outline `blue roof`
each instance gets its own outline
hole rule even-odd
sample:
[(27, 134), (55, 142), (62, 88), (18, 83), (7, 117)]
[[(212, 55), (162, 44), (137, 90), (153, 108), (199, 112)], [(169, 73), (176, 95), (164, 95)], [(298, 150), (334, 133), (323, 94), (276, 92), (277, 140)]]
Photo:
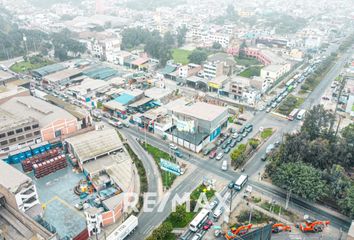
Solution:
[(128, 95), (130, 94), (123, 93), (123, 94), (115, 98), (114, 100), (119, 103), (123, 105), (127, 105), (130, 101), (134, 99), (134, 96)]

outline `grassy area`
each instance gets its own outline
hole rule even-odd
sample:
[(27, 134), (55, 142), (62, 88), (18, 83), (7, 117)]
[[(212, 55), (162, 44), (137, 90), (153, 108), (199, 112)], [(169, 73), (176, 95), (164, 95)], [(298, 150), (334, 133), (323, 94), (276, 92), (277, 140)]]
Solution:
[(187, 226), (193, 219), (196, 216), (197, 212), (194, 212), (193, 209), (201, 193), (205, 193), (208, 200), (210, 200), (215, 194), (215, 190), (207, 190), (207, 188), (203, 185), (201, 185), (195, 189), (191, 194), (190, 196), (191, 206), (191, 211), (187, 212), (186, 209), (186, 204), (183, 204), (176, 207), (176, 211), (171, 213), (164, 222), (169, 222), (172, 224), (173, 228), (183, 228)]
[(239, 66), (240, 65), (247, 67), (254, 65), (259, 65), (261, 64), (258, 60), (254, 58), (248, 57), (242, 56), (244, 57), (239, 56), (241, 57), (235, 57), (235, 60)]
[(270, 137), (273, 133), (273, 132), (272, 128), (268, 128), (264, 129), (261, 133), (261, 137), (262, 139), (266, 139)]
[(255, 76), (260, 76), (260, 72), (262, 67), (260, 66), (253, 66), (251, 67), (250, 67), (241, 72), (239, 75), (243, 77), (249, 78)]
[[(163, 184), (168, 190), (172, 185), (173, 183), (176, 178), (176, 175), (173, 174), (162, 170), (160, 168), (160, 159), (162, 158), (168, 160), (173, 161), (172, 157), (167, 153), (159, 149), (148, 144), (146, 144), (146, 148), (147, 152), (151, 154), (153, 158), (159, 167), (159, 171), (160, 170), (163, 183)], [(145, 144), (143, 144), (142, 145), (145, 149)]]
[[(139, 206), (137, 207), (141, 208), (143, 205), (143, 193), (147, 192), (148, 190), (148, 184), (146, 172), (142, 162), (137, 156), (127, 143), (124, 143), (124, 145), (128, 152), (131, 158), (136, 166), (140, 180), (140, 189)], [(122, 139), (122, 137), (120, 133), (118, 132), (120, 138)]]
[(20, 62), (16, 63), (9, 68), (14, 72), (19, 73), (30, 71), (34, 69), (35, 69), (46, 66), (47, 65), (53, 64), (53, 62), (49, 60), (43, 58), (39, 56), (34, 56), (30, 57), (25, 61)]
[(176, 63), (180, 63), (184, 65), (189, 63), (189, 59), (188, 58), (191, 53), (191, 51), (182, 49), (173, 49), (172, 51), (172, 55), (173, 59)]
[(299, 108), (302, 103), (304, 102), (304, 98), (298, 97), (293, 96), (295, 95), (289, 95), (286, 99), (282, 101), (277, 110), (280, 114), (287, 115), (285, 116), (289, 115), (292, 110), (296, 108)]
[(272, 212), (278, 215), (283, 215), (288, 217), (292, 220), (294, 220), (296, 219), (296, 215), (293, 213), (289, 211), (284, 209), (284, 208), (277, 204), (272, 204), (268, 202), (262, 202), (260, 205), (260, 207), (270, 212)]

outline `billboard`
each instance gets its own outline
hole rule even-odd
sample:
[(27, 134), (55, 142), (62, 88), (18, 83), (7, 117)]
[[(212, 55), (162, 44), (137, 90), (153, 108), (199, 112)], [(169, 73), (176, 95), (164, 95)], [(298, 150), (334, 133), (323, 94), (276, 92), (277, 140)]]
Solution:
[(219, 136), (221, 132), (221, 127), (219, 127), (213, 131), (210, 135), (210, 142), (211, 142)]
[(178, 176), (182, 175), (183, 173), (183, 171), (181, 167), (177, 164), (171, 162), (167, 160), (161, 158), (160, 161), (160, 166), (162, 170), (167, 171)]
[(187, 121), (178, 119), (176, 116), (173, 116), (173, 120), (178, 130), (179, 131), (183, 132), (187, 132), (194, 133), (195, 131), (195, 122), (196, 121), (192, 120)]

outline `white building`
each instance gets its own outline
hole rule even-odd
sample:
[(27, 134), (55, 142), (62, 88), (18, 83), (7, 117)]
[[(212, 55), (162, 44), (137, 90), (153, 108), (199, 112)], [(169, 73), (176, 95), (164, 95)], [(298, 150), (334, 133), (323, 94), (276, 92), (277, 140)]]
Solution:
[(3, 161), (0, 161), (0, 194), (4, 195), (9, 205), (22, 211), (25, 212), (33, 207), (38, 204), (40, 204), (36, 188), (31, 178), (26, 175), (15, 168), (8, 164)]
[(120, 49), (121, 40), (118, 38), (108, 38), (110, 39), (98, 40), (95, 39), (92, 44), (92, 50), (91, 48), (92, 55), (93, 55), (98, 58), (106, 60), (107, 58), (107, 53), (113, 52), (115, 51), (119, 51)]
[(264, 79), (269, 79), (273, 81), (273, 82), (277, 80), (285, 74), (290, 71), (291, 67), (290, 63), (285, 63), (287, 64), (272, 64), (265, 67), (261, 69), (260, 77)]
[(208, 79), (212, 79), (217, 77), (223, 75), (223, 62), (218, 62), (218, 61), (216, 62), (208, 62), (203, 65), (204, 77), (204, 78)]

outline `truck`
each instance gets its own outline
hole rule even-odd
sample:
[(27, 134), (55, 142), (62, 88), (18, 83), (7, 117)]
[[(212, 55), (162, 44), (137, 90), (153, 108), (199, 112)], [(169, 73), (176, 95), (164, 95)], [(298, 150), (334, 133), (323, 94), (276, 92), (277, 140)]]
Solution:
[(109, 235), (108, 234), (107, 240), (123, 240), (125, 239), (137, 228), (138, 224), (138, 219), (136, 216), (132, 215), (127, 219), (120, 225)]

